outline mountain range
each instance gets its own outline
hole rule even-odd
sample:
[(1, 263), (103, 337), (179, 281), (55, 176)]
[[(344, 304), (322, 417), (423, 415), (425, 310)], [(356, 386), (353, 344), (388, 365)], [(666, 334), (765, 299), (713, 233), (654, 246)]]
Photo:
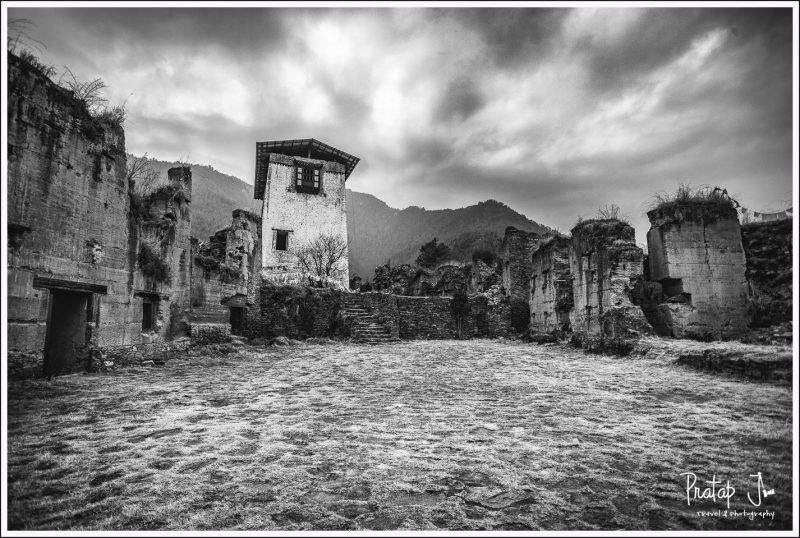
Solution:
[[(346, 194), (350, 276), (360, 276), (365, 282), (372, 279), (375, 267), (388, 262), (394, 265), (414, 262), (422, 245), (436, 237), (450, 247), (452, 259), (458, 261), (469, 261), (476, 248), (497, 251), (506, 226), (513, 226), (522, 230), (544, 233), (551, 231), (548, 227), (531, 220), (502, 203), (494, 200), (483, 201), (471, 206), (455, 209), (428, 210), (415, 206), (399, 209), (393, 208), (373, 195), (348, 190)], [(242, 208), (261, 214), (260, 201), (253, 199), (253, 186), (232, 175), (225, 174), (208, 165), (192, 164), (192, 235), (202, 240), (230, 224), (232, 210)], [(160, 173), (161, 181), (166, 182), (167, 170), (182, 163), (148, 159), (149, 164)]]

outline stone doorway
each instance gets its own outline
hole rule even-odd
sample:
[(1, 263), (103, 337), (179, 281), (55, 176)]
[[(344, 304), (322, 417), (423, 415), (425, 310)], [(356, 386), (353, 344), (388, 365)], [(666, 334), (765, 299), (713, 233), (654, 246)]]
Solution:
[(244, 313), (245, 309), (242, 307), (230, 307), (230, 316), (231, 334), (236, 335), (240, 335), (243, 333), (244, 325)]
[(86, 352), (86, 332), (87, 312), (91, 299), (90, 293), (52, 289), (50, 296), (50, 305), (45, 342), (44, 359), (44, 376), (48, 377), (72, 372), (76, 370), (81, 358)]

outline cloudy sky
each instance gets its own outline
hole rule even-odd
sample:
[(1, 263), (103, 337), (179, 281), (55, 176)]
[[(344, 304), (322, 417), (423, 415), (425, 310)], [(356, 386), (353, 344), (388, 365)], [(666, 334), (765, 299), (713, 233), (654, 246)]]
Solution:
[(617, 203), (636, 226), (640, 242), (648, 226), (643, 214), (655, 191), (671, 190), (680, 182), (723, 186), (754, 210), (784, 209), (792, 198), (792, 22), (790, 9), (439, 9), (68, 9), (9, 9), (9, 17), (33, 20), (31, 35), (46, 44), (41, 59), (58, 67), (67, 66), (80, 78), (103, 78), (112, 102), (127, 102), (127, 150), (167, 160), (182, 158), (214, 167), (253, 183), (255, 141), (314, 137), (363, 159), (347, 183), (351, 189), (376, 195), (393, 207), (455, 208), (494, 198), (542, 223), (567, 231), (579, 215), (590, 218), (601, 205)]

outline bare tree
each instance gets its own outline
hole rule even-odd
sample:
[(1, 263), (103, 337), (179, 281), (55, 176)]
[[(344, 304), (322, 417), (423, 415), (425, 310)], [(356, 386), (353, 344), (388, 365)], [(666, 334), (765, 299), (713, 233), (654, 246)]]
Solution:
[(618, 205), (614, 204), (610, 204), (599, 208), (597, 214), (598, 218), (606, 220), (613, 219), (619, 219), (620, 209)]
[(128, 161), (127, 166), (127, 178), (130, 185), (133, 181), (133, 188), (135, 193), (141, 196), (146, 196), (155, 190), (160, 180), (160, 172), (155, 169), (145, 153), (142, 157), (137, 157)]
[(341, 271), (339, 267), (339, 262), (347, 257), (347, 243), (341, 236), (327, 233), (322, 233), (313, 239), (297, 247), (294, 252), (302, 268), (309, 274), (325, 280), (341, 277)]

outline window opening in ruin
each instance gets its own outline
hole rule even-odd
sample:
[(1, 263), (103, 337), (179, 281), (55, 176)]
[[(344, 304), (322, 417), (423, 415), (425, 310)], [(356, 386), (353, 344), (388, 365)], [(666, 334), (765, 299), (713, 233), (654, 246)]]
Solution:
[(536, 275), (531, 278), (531, 293), (533, 294), (535, 293), (537, 276), (539, 275)]
[(661, 282), (664, 295), (668, 297), (679, 295), (684, 293), (682, 279), (666, 278), (661, 281)]
[(231, 334), (237, 335), (241, 335), (243, 333), (244, 317), (244, 307), (230, 307), (230, 318)]
[(286, 251), (288, 246), (288, 231), (282, 230), (277, 230), (276, 235), (276, 239), (275, 250)]
[(301, 166), (295, 166), (295, 182), (296, 190), (299, 192), (311, 194), (318, 194), (320, 190), (321, 171), (320, 168), (305, 167)]
[(157, 303), (151, 300), (145, 299), (142, 304), (142, 331), (153, 331), (155, 328), (155, 321), (157, 309)]

